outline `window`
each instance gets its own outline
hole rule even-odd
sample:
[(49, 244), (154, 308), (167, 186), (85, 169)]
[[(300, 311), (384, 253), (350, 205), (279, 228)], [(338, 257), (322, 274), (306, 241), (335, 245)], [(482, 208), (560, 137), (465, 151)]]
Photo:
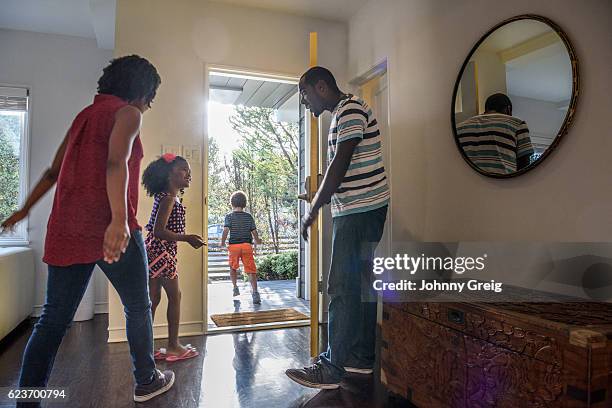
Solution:
[[(26, 197), (27, 187), (27, 161), (28, 143), (27, 132), (28, 124), (29, 92), (27, 88), (9, 87), (0, 87), (0, 219), (4, 220), (14, 211), (18, 209)], [(17, 245), (27, 243), (27, 221), (22, 221), (16, 228), (14, 232), (0, 235), (0, 245)]]

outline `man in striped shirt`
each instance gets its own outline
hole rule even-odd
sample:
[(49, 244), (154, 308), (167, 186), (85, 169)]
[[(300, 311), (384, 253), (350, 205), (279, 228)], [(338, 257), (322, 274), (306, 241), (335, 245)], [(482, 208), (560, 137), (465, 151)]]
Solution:
[(312, 366), (301, 369), (288, 369), (285, 374), (298, 383), (312, 388), (331, 389), (338, 388), (342, 377), (348, 372), (371, 374), (375, 356), (374, 351), (376, 324), (376, 297), (371, 285), (373, 253), (382, 236), (390, 194), (382, 157), (381, 137), (373, 112), (363, 100), (340, 91), (331, 72), (321, 67), (313, 67), (304, 74), (299, 83), (301, 101), (317, 118), (325, 111), (332, 112), (332, 118), (328, 139), (328, 166), (324, 179), (311, 204), (310, 213), (303, 218), (302, 235), (307, 240), (309, 227), (314, 222), (321, 207), (330, 201), (333, 220), (332, 257), (327, 287), (329, 298), (328, 350), (321, 354)]
[(457, 125), (457, 133), (459, 145), (469, 159), (477, 166), (485, 172), (497, 174), (510, 174), (516, 172), (529, 165), (531, 157), (534, 152), (527, 125), (523, 120), (512, 116), (512, 103), (506, 95), (500, 93), (489, 96), (485, 104), (485, 113), (471, 118)]

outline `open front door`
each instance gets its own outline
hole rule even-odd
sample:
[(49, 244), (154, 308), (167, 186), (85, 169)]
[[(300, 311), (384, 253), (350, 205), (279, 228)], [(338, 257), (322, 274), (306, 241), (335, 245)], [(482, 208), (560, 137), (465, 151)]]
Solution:
[[(313, 357), (319, 354), (320, 299), (319, 295), (321, 270), (320, 266), (321, 216), (311, 227), (308, 242), (300, 253), (305, 255), (304, 260), (306, 272), (305, 293), (310, 302), (310, 352)], [(304, 114), (303, 120), (300, 120), (301, 131), (304, 135), (305, 149), (304, 159), (305, 177), (302, 181), (305, 191), (299, 198), (309, 203), (313, 199), (322, 179), (319, 139), (319, 120), (307, 110)], [(317, 66), (317, 33), (310, 33), (310, 46), (309, 67)], [(300, 216), (303, 216), (307, 206), (300, 205)]]

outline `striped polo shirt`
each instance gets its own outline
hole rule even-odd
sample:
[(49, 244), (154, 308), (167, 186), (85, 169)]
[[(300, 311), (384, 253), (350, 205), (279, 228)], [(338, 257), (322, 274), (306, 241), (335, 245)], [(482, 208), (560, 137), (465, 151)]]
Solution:
[(256, 230), (256, 227), (254, 219), (250, 213), (243, 211), (234, 211), (225, 215), (224, 226), (225, 227), (229, 228), (229, 237), (228, 244), (236, 244), (247, 243), (252, 244), (252, 231)]
[(505, 174), (517, 172), (517, 159), (534, 154), (534, 149), (530, 139), (528, 126), (522, 119), (503, 114), (495, 113), (492, 114), (484, 114), (475, 116), (461, 123), (457, 127), (458, 142), (460, 146), (470, 160), (481, 169), (490, 173)]
[(332, 216), (335, 217), (370, 211), (388, 205), (390, 193), (382, 155), (381, 137), (376, 120), (370, 107), (362, 100), (351, 95), (339, 103), (332, 113), (332, 119), (328, 139), (328, 165), (334, 159), (337, 149), (337, 144), (350, 139), (360, 139), (355, 148), (348, 169), (338, 189), (331, 199), (331, 208)]

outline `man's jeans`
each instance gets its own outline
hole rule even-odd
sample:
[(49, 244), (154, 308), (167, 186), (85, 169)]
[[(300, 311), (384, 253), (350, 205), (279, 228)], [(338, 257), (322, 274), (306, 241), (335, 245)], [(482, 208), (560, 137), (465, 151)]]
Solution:
[[(26, 347), (23, 359), (19, 383), (19, 387), (46, 387), (59, 346), (65, 333), (70, 325), (86, 289), (96, 263), (78, 264), (65, 267), (49, 266), (46, 299), (42, 315), (36, 325)], [(141, 231), (132, 231), (132, 236), (126, 252), (121, 255), (119, 262), (111, 264), (101, 261), (97, 262), (117, 291), (124, 306), (126, 321), (127, 336), (134, 368), (134, 374), (137, 384), (148, 384), (153, 378), (155, 366), (153, 355), (153, 339), (151, 313), (148, 286), (148, 271), (146, 253)], [(74, 372), (75, 378), (80, 374)]]
[(330, 297), (328, 325), (328, 349), (318, 357), (332, 378), (339, 380), (345, 373), (344, 367), (372, 368), (375, 358), (376, 312), (376, 294), (372, 287), (372, 264), (375, 250), (382, 236), (387, 214), (387, 206), (366, 212), (337, 217), (333, 218), (332, 258), (328, 282), (328, 293)]

